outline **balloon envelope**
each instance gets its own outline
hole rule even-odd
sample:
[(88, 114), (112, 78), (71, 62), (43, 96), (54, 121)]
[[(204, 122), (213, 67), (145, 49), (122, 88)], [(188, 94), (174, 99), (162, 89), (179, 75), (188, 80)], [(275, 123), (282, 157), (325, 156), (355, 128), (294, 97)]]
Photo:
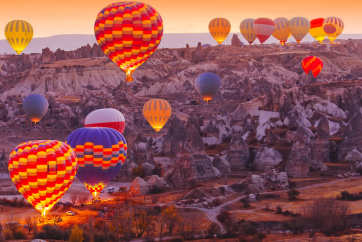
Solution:
[(282, 17), (274, 20), (275, 26), (275, 31), (273, 32), (273, 36), (280, 41), (280, 42), (283, 46), (288, 39), (290, 35), (289, 26), (289, 20), (283, 17)]
[(212, 99), (217, 93), (221, 85), (221, 81), (218, 75), (217, 75), (213, 73), (207, 72), (198, 76), (195, 81), (195, 88), (202, 98), (207, 102), (211, 101)]
[(316, 39), (319, 43), (322, 43), (326, 36), (326, 34), (323, 28), (323, 26), (324, 18), (318, 18), (310, 21), (311, 27), (309, 31), (310, 35)]
[(301, 41), (309, 32), (311, 25), (309, 20), (303, 17), (293, 17), (289, 22), (289, 28), (291, 33), (297, 42), (298, 43), (302, 42)]
[(121, 133), (123, 133), (125, 128), (125, 119), (122, 113), (119, 111), (115, 109), (109, 108), (105, 108), (107, 109), (99, 109), (94, 111), (87, 115), (87, 116), (84, 121), (84, 126), (87, 127), (107, 127), (112, 128), (120, 132)]
[(26, 97), (23, 101), (23, 108), (26, 114), (32, 122), (36, 123), (39, 122), (46, 113), (48, 109), (49, 104), (47, 100), (44, 96), (37, 94), (31, 94)]
[(26, 200), (32, 204), (44, 217), (56, 203), (65, 193), (72, 183), (77, 170), (77, 162), (75, 154), (69, 146), (59, 141), (51, 140), (39, 140), (26, 142), (19, 145), (10, 153), (8, 168), (10, 176), (16, 187)]
[(212, 20), (211, 20), (209, 24), (209, 31), (210, 33), (217, 42), (220, 45), (227, 37), (228, 36), (231, 29), (231, 25), (229, 21), (227, 19), (223, 18), (216, 18)]
[(254, 23), (255, 19), (244, 19), (240, 24), (240, 31), (243, 36), (248, 42), (250, 45), (254, 42), (257, 37), (254, 30)]
[(308, 56), (310, 57), (306, 57), (302, 62), (302, 67), (306, 74), (308, 75), (309, 72), (312, 71), (314, 77), (317, 77), (322, 70), (323, 66), (323, 64), (322, 60), (317, 57), (313, 56)]
[(254, 21), (254, 29), (255, 33), (261, 44), (262, 44), (272, 35), (275, 30), (275, 24), (273, 20), (266, 18), (259, 18)]
[(25, 49), (32, 39), (33, 37), (33, 28), (29, 22), (22, 20), (13, 20), (8, 23), (5, 28), (5, 36), (7, 40), (17, 54), (20, 54)]
[(163, 35), (163, 22), (159, 13), (151, 6), (144, 3), (134, 2), (120, 2), (108, 5), (100, 11), (96, 19), (94, 27), (95, 36), (99, 45), (105, 54), (126, 73), (126, 81), (133, 81), (132, 73), (150, 57), (158, 47)]
[(150, 125), (154, 128), (156, 132), (159, 132), (163, 127), (166, 123), (171, 115), (171, 106), (166, 100), (160, 99), (151, 99), (144, 104), (143, 110), (143, 114), (146, 119)]
[(323, 29), (326, 33), (331, 43), (333, 43), (336, 38), (343, 32), (344, 28), (344, 23), (341, 18), (335, 17), (329, 17), (325, 19), (323, 23)]
[(95, 128), (91, 127), (89, 128), (81, 128), (76, 130), (69, 135), (66, 141), (72, 148), (77, 156), (78, 166), (77, 178), (84, 184), (94, 197), (103, 190), (106, 185), (115, 177), (125, 161), (127, 153), (127, 144), (125, 139), (121, 133), (111, 128)]

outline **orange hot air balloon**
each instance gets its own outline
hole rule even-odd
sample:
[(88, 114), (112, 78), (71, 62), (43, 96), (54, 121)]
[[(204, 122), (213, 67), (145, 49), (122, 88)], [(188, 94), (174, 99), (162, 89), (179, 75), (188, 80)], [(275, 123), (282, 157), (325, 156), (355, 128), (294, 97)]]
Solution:
[(289, 29), (291, 33), (297, 42), (298, 43), (300, 43), (305, 36), (309, 33), (310, 27), (310, 21), (307, 19), (303, 17), (293, 17), (289, 22)]
[(111, 4), (101, 10), (98, 15), (95, 22), (94, 29), (96, 39), (105, 54), (126, 73), (126, 81), (133, 81), (132, 73), (150, 57), (158, 47), (163, 35), (163, 22), (159, 13), (151, 6), (144, 3), (134, 2), (120, 2)]
[(323, 26), (324, 18), (318, 18), (310, 21), (311, 27), (309, 31), (310, 35), (316, 39), (319, 43), (323, 43), (324, 38), (325, 40), (326, 34), (323, 28)]
[(231, 29), (231, 25), (229, 21), (227, 19), (223, 18), (216, 18), (212, 20), (211, 20), (209, 24), (209, 31), (212, 36), (217, 42), (220, 45), (227, 37), (228, 36)]
[(322, 70), (323, 66), (323, 64), (322, 60), (317, 57), (313, 56), (308, 56), (310, 57), (306, 57), (302, 62), (302, 67), (306, 74), (308, 75), (309, 72), (312, 71), (314, 77), (317, 77)]
[(336, 38), (343, 32), (344, 28), (344, 23), (342, 20), (342, 19), (335, 17), (329, 17), (325, 19), (323, 23), (323, 29), (326, 33), (331, 43), (333, 43)]
[(160, 99), (152, 99), (148, 101), (144, 104), (143, 110), (143, 114), (146, 119), (150, 125), (154, 128), (156, 132), (159, 132), (163, 127), (166, 123), (171, 115), (171, 106), (166, 100)]
[(287, 41), (291, 34), (289, 30), (289, 20), (283, 17), (274, 19), (275, 27), (276, 28), (272, 36), (279, 40), (282, 45), (284, 45), (286, 41)]
[(76, 156), (70, 146), (59, 141), (53, 140), (40, 140), (22, 143), (15, 148), (10, 155), (8, 169), (13, 183), (26, 200), (31, 203), (44, 217), (56, 203), (65, 193), (73, 182), (77, 169), (77, 163)]
[(256, 19), (244, 19), (240, 24), (240, 31), (243, 36), (248, 42), (250, 45), (254, 42), (257, 37), (255, 33), (253, 25), (255, 20)]

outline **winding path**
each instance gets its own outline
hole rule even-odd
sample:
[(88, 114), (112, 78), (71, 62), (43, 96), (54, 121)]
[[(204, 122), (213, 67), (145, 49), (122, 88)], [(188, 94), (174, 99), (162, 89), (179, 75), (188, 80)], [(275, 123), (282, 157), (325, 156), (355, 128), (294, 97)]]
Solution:
[[(229, 201), (223, 204), (212, 209), (193, 207), (191, 208), (196, 209), (197, 209), (205, 213), (206, 216), (210, 221), (215, 223), (219, 225), (223, 234), (227, 232), (226, 231), (222, 224), (216, 218), (219, 213), (224, 206), (231, 204), (247, 196), (241, 195), (236, 198)], [(348, 177), (350, 178), (341, 179), (329, 182), (321, 183), (309, 186), (298, 188), (298, 190), (303, 190), (311, 188), (319, 187), (321, 186), (328, 185), (347, 180), (356, 179), (362, 179), (362, 177)], [(288, 191), (286, 190), (281, 190), (283, 191), (264, 192), (258, 193), (262, 195), (265, 194), (269, 194), (284, 193)], [(176, 206), (180, 208), (186, 208), (181, 206)]]

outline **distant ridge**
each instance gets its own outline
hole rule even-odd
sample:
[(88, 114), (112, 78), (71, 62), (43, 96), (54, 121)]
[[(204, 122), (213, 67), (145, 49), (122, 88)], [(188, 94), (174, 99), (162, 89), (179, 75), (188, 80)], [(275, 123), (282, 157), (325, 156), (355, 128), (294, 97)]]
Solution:
[[(43, 48), (49, 47), (50, 50), (54, 51), (59, 48), (67, 51), (76, 49), (84, 45), (97, 43), (94, 35), (74, 34), (68, 35), (58, 35), (40, 38), (34, 38), (23, 53), (41, 53)], [(165, 33), (161, 42), (160, 48), (183, 48), (188, 44), (192, 47), (196, 47), (198, 42), (205, 44), (207, 43), (212, 45), (216, 45), (216, 42), (209, 33)], [(5, 39), (1, 39), (0, 42), (0, 54), (6, 53), (11, 54), (15, 53)], [(362, 39), (362, 34), (342, 34), (338, 39)], [(230, 33), (228, 37), (223, 44), (229, 45), (231, 43), (231, 39), (234, 33)], [(274, 37), (270, 37), (265, 43), (267, 44), (274, 43), (279, 43)], [(315, 41), (313, 37), (308, 34), (302, 42)], [(243, 43), (247, 43), (240, 33), (236, 33)], [(290, 37), (289, 41), (294, 41), (294, 37)], [(258, 39), (253, 43), (259, 44)]]

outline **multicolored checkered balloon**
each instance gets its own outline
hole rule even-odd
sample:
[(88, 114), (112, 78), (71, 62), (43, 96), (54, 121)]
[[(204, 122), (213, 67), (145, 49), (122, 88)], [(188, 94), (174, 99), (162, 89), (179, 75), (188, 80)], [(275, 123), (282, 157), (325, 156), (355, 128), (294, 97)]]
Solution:
[(163, 35), (163, 22), (159, 13), (151, 6), (147, 4), (138, 2), (120, 2), (108, 5), (99, 12), (94, 25), (95, 36), (99, 45), (107, 56), (125, 72), (127, 77), (125, 81), (133, 81), (131, 74), (151, 56), (159, 45)]
[(59, 141), (53, 140), (39, 140), (26, 142), (19, 145), (11, 152), (9, 161), (8, 168), (12, 181), (21, 194), (44, 216), (45, 216), (56, 203), (65, 193), (72, 183), (77, 170), (77, 162), (75, 154), (70, 146)]
[(78, 167), (77, 178), (84, 184), (94, 197), (103, 190), (106, 185), (115, 177), (125, 161), (127, 153), (127, 144), (125, 139), (121, 133), (114, 129), (110, 128), (90, 127), (77, 129), (67, 137), (66, 143), (70, 145), (76, 154), (78, 163)]

